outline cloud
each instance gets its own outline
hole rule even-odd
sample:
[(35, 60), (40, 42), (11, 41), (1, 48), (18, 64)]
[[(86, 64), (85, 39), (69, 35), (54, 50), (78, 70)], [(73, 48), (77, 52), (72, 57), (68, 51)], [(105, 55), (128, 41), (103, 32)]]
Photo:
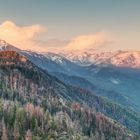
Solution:
[(68, 43), (65, 49), (68, 50), (74, 51), (77, 50), (88, 50), (95, 49), (95, 48), (104, 46), (110, 43), (112, 39), (111, 38), (107, 33), (101, 32), (100, 33), (87, 35), (81, 35), (74, 38)]
[(20, 26), (11, 21), (6, 21), (1, 24), (0, 25), (0, 39), (2, 39), (15, 46), (23, 50), (29, 49), (27, 50), (42, 51), (72, 51), (83, 50), (87, 50), (96, 49), (94, 48), (105, 46), (111, 42), (111, 40), (110, 36), (106, 33), (102, 32), (94, 34), (84, 35), (80, 35), (71, 39), (67, 40), (53, 39), (46, 39), (45, 41), (41, 40), (42, 38), (47, 36), (47, 28), (45, 27), (40, 26), (42, 25), (37, 24), (29, 26)]
[(37, 43), (39, 47), (40, 45), (40, 48), (43, 48), (41, 49), (46, 48), (49, 50), (60, 49), (61, 49), (65, 47), (66, 47), (66, 46), (69, 42), (69, 40), (63, 40), (56, 38), (52, 38), (54, 39), (49, 39), (44, 41), (38, 40), (37, 42), (39, 43)]
[(39, 36), (40, 35), (45, 32), (46, 32), (46, 28), (45, 28), (38, 24), (33, 25), (29, 26), (19, 26), (14, 23), (15, 22), (10, 21), (7, 21), (3, 22), (0, 26), (0, 38), (7, 41), (7, 42), (20, 48), (24, 50), (25, 49), (37, 49), (35, 50), (39, 49), (37, 45), (36, 47), (36, 41), (35, 41)]
[(42, 48), (47, 48), (48, 51), (54, 52), (55, 49), (55, 52), (70, 51), (81, 51), (98, 49), (102, 49), (109, 45), (113, 42), (114, 42), (114, 41), (109, 33), (101, 32), (100, 33), (85, 35), (81, 35), (77, 36), (72, 39), (68, 40), (52, 39), (44, 41), (45, 42), (41, 42), (37, 45), (42, 46)]

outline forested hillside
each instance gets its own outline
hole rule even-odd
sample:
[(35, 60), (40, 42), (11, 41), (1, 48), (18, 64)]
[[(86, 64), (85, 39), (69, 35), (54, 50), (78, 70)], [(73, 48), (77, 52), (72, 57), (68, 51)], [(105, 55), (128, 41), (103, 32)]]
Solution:
[[(94, 95), (90, 95), (90, 92), (83, 89), (78, 89), (71, 86), (66, 85), (60, 81), (56, 78), (48, 74), (47, 72), (40, 69), (33, 64), (25, 57), (13, 51), (5, 51), (0, 53), (0, 116), (0, 138), (3, 140), (45, 140), (114, 140), (139, 140), (139, 137), (129, 131), (123, 126), (117, 122), (111, 119), (98, 111), (103, 110), (108, 114), (109, 111), (115, 114), (115, 106), (111, 106), (101, 98)], [(139, 122), (138, 117), (134, 118), (135, 114), (134, 113), (133, 119), (132, 123), (136, 124), (137, 120)]]

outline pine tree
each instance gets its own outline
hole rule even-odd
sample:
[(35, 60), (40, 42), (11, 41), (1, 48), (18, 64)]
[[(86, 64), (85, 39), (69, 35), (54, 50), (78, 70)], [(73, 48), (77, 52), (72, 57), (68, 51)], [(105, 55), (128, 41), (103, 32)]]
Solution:
[(17, 122), (15, 122), (14, 127), (14, 133), (13, 131), (14, 140), (19, 140), (20, 134), (19, 135), (19, 130)]
[(28, 128), (28, 132), (27, 130), (25, 137), (25, 140), (32, 140), (32, 134), (30, 130)]
[(8, 136), (7, 129), (4, 122), (3, 121), (2, 128), (2, 140), (8, 140)]

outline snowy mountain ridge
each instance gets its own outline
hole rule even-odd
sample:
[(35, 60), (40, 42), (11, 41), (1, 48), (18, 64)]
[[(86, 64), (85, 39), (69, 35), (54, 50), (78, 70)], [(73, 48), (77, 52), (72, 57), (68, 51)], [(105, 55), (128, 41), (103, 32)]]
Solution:
[(15, 51), (19, 51), (21, 50), (17, 48), (12, 45), (11, 45), (4, 40), (0, 39), (0, 51), (5, 51), (10, 50)]
[(78, 52), (64, 53), (63, 56), (65, 56), (65, 57), (73, 62), (77, 63), (81, 65), (88, 65), (92, 64), (101, 65), (113, 65), (119, 67), (127, 67), (136, 68), (140, 68), (140, 51), (123, 51), (107, 52), (88, 52), (84, 51), (86, 52)]
[(55, 52), (46, 52), (40, 53), (32, 51), (23, 51), (11, 45), (5, 41), (0, 39), (0, 51), (11, 50), (12, 50), (20, 52), (25, 52), (31, 55), (33, 55), (40, 58), (43, 62), (44, 57), (59, 64), (64, 65), (66, 65), (65, 64), (67, 60), (83, 66), (91, 65), (92, 64), (104, 66), (112, 65), (118, 67), (123, 67), (138, 68), (139, 70), (140, 66), (140, 51), (122, 51), (106, 52), (97, 52), (96, 50), (90, 51), (71, 52), (53, 53)]

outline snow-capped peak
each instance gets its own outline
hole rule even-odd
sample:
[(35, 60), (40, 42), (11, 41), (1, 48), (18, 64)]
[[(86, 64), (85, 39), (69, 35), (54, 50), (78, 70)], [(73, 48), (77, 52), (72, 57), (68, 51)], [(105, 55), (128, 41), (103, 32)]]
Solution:
[(0, 50), (4, 49), (5, 48), (9, 45), (5, 40), (0, 39)]
[(94, 51), (88, 52), (90, 51), (86, 51), (84, 52), (71, 52), (63, 54), (66, 58), (72, 61), (81, 65), (88, 65), (92, 64), (101, 65), (105, 64), (108, 65), (113, 65), (119, 67), (127, 67), (136, 68), (140, 68), (140, 51), (123, 51), (107, 52), (98, 52)]
[(4, 40), (0, 39), (0, 51), (5, 51), (10, 50), (14, 51), (18, 51), (21, 50), (11, 45)]
[(51, 60), (56, 62), (57, 63), (62, 64), (60, 65), (65, 65), (66, 61), (67, 61), (66, 58), (61, 55), (54, 53), (49, 52), (45, 53), (42, 53), (42, 55), (43, 55), (47, 58)]

